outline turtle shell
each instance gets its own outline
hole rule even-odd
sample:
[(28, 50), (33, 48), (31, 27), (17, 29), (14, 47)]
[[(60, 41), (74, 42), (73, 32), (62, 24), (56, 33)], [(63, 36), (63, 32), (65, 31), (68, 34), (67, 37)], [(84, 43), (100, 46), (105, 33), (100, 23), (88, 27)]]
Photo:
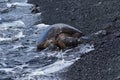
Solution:
[[(83, 36), (83, 33), (79, 30), (69, 25), (61, 23), (57, 24), (55, 24), (50, 26), (43, 32), (41, 37), (39, 38), (37, 43), (38, 47), (39, 50), (40, 47), (44, 47), (43, 46), (46, 42), (47, 41), (52, 39), (53, 41), (51, 42), (54, 42), (55, 39), (59, 34), (64, 33), (70, 35), (71, 37), (75, 37), (79, 38), (79, 37)], [(47, 47), (46, 45), (45, 47)]]

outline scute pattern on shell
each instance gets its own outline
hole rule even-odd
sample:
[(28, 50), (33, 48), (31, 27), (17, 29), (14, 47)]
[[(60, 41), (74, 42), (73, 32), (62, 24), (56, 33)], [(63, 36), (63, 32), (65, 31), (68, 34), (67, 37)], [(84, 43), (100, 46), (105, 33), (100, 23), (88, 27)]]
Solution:
[[(72, 42), (73, 42), (74, 45), (75, 40), (73, 39), (79, 38), (84, 35), (83, 34), (80, 30), (79, 30), (69, 25), (61, 23), (57, 23), (59, 24), (55, 24), (48, 27), (50, 28), (48, 28), (43, 32), (42, 36), (38, 41), (37, 46), (37, 50), (41, 50), (47, 47), (51, 44), (57, 45), (59, 48), (59, 44), (57, 42), (63, 41), (61, 40), (63, 38), (58, 35), (64, 34), (66, 34), (61, 36), (64, 36), (66, 39), (63, 40), (67, 40), (68, 42), (67, 44), (69, 43), (72, 44)], [(67, 37), (72, 37), (69, 39), (73, 40), (71, 43), (70, 40), (69, 42), (67, 38)], [(64, 41), (60, 44), (64, 43), (62, 44), (66, 44), (66, 41)], [(48, 43), (49, 41), (49, 40), (53, 43)], [(69, 45), (65, 45), (67, 46), (65, 47), (69, 47)]]

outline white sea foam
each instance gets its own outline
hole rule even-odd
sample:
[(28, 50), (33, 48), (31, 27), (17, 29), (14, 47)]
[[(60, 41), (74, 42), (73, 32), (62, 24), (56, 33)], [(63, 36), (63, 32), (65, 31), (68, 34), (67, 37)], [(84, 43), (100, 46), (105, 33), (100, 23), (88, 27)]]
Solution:
[(16, 21), (10, 22), (5, 22), (1, 24), (0, 25), (0, 30), (5, 30), (11, 27), (15, 28), (20, 27), (24, 27), (25, 26), (24, 22), (23, 22), (20, 20)]
[(48, 27), (49, 25), (43, 23), (36, 25), (37, 29), (38, 27), (39, 29)]
[(40, 16), (41, 14), (41, 12), (35, 14), (36, 16)]
[(1, 51), (2, 51), (1, 47), (0, 50)]
[(74, 61), (64, 61), (64, 58), (63, 60), (59, 60), (52, 64), (39, 69), (37, 69), (30, 74), (29, 76), (42, 75), (47, 75), (51, 73), (54, 73), (58, 71), (62, 70), (62, 69), (67, 67), (74, 63)]
[(3, 70), (6, 72), (11, 72), (15, 72), (11, 70), (13, 70), (13, 68), (0, 68), (0, 71)]
[(21, 3), (19, 2), (16, 2), (12, 3), (8, 3), (6, 4), (8, 8), (9, 7), (14, 6), (14, 5), (17, 6), (33, 6), (33, 4), (23, 3), (25, 2)]
[[(0, 63), (1, 65), (5, 67), (7, 67), (7, 64), (5, 63), (3, 62), (5, 61), (1, 62)], [(1, 58), (3, 60), (7, 60), (5, 58)]]
[(88, 44), (82, 44), (80, 48), (80, 53), (87, 53), (91, 51), (95, 50), (93, 43), (92, 45)]
[(20, 32), (16, 35), (13, 37), (17, 38), (21, 38), (25, 37), (25, 36), (22, 31)]
[(11, 38), (1, 38), (0, 36), (0, 41), (8, 41), (13, 39)]
[(0, 2), (8, 2), (8, 0), (0, 0)]
[(26, 50), (27, 52), (31, 51), (37, 47), (30, 47)]
[[(61, 60), (59, 60), (52, 64), (41, 68), (35, 70), (30, 73), (32, 74), (29, 74), (29, 77), (40, 75), (49, 75), (49, 74), (57, 72), (63, 70), (65, 68), (66, 68), (71, 65), (77, 60), (80, 58), (78, 57), (74, 58), (76, 59), (72, 59), (69, 61), (65, 60), (64, 58)], [(80, 52), (78, 53), (86, 53), (91, 51), (94, 50), (94, 46), (89, 44), (83, 44), (79, 46), (80, 50), (76, 53)], [(65, 52), (59, 52), (64, 55), (62, 55), (63, 56), (66, 54), (70, 54), (66, 52), (70, 52), (68, 51), (70, 50), (66, 50)], [(59, 55), (56, 56), (60, 57), (61, 55), (57, 54)]]
[(13, 50), (19, 48), (19, 47), (23, 47), (23, 45), (19, 44), (13, 45), (13, 49), (12, 47)]
[(0, 22), (2, 19), (3, 18), (0, 18)]

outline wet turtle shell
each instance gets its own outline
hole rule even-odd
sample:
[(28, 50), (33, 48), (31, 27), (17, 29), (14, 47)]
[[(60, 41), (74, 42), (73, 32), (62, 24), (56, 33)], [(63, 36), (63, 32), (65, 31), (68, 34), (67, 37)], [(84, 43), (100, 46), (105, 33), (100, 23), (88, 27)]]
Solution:
[(37, 50), (41, 50), (46, 48), (47, 47), (51, 44), (56, 44), (56, 38), (58, 42), (58, 37), (61, 33), (65, 33), (66, 34), (70, 37), (79, 38), (84, 35), (83, 34), (80, 30), (79, 30), (69, 25), (61, 23), (58, 24), (55, 24), (50, 26), (43, 32), (41, 37), (40, 38), (37, 43)]

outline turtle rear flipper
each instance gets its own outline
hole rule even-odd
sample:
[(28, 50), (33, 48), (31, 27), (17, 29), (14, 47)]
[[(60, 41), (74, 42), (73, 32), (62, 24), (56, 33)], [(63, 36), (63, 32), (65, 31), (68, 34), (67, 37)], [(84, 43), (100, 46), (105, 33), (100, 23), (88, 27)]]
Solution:
[(66, 47), (65, 43), (61, 41), (58, 41), (57, 46), (61, 49), (65, 49)]

